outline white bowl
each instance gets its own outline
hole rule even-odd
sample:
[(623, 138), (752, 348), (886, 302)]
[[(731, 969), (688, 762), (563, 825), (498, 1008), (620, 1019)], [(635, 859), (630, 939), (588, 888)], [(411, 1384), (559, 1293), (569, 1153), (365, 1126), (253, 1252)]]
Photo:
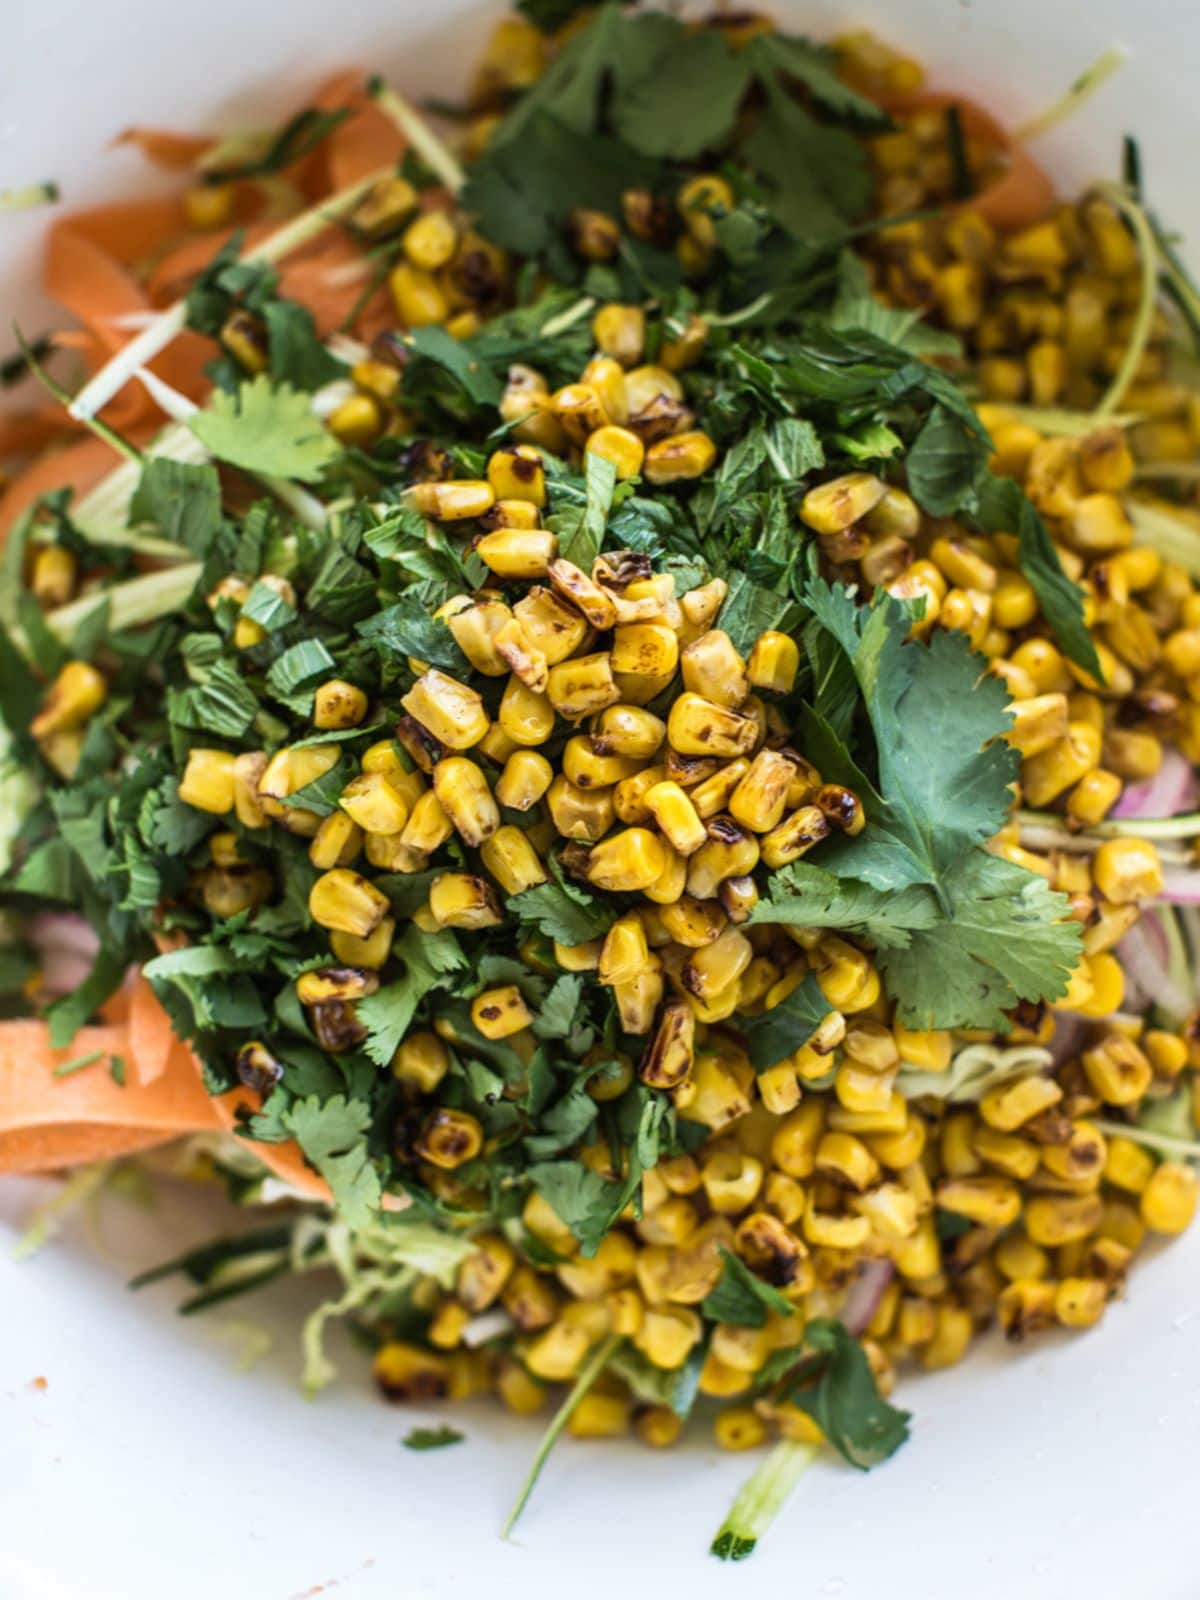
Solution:
[[(349, 1600), (405, 1600), (444, 1595), (601, 1596), (623, 1581), (629, 1594), (760, 1595), (1033, 1600), (1195, 1600), (1200, 1564), (1193, 1545), (1194, 1459), (1200, 1432), (1200, 1231), (1142, 1264), (1098, 1331), (1006, 1352), (995, 1342), (949, 1373), (903, 1382), (899, 1399), (916, 1413), (912, 1441), (887, 1467), (863, 1477), (831, 1463), (815, 1466), (749, 1565), (733, 1571), (706, 1556), (707, 1544), (755, 1457), (728, 1457), (703, 1443), (661, 1456), (631, 1444), (560, 1444), (511, 1544), (497, 1536), (539, 1432), (487, 1406), (466, 1413), (467, 1443), (429, 1455), (408, 1454), (398, 1442), (418, 1416), (377, 1403), (357, 1355), (343, 1348), (343, 1384), (309, 1405), (295, 1388), (297, 1315), (313, 1301), (298, 1287), (189, 1322), (174, 1318), (171, 1285), (129, 1296), (128, 1274), (217, 1229), (221, 1220), (208, 1200), (179, 1191), (151, 1216), (112, 1200), (101, 1255), (75, 1227), (28, 1265), (0, 1259), (0, 1381), (6, 1440), (0, 1452), (0, 1594), (7, 1600), (284, 1600), (334, 1589)], [(491, 8), (455, 0), (288, 0), (90, 0), (8, 0), (0, 73), (0, 187), (53, 176), (76, 207), (152, 183), (137, 156), (104, 147), (131, 122), (185, 127), (258, 125), (297, 103), (330, 67), (358, 62), (412, 91), (451, 94), (462, 85)], [(1038, 148), (1066, 185), (1117, 173), (1121, 132), (1139, 134), (1150, 193), (1162, 217), (1196, 236), (1194, 67), (1200, 56), (1200, 11), (1171, 0), (910, 0), (903, 6), (813, 0), (772, 9), (817, 36), (861, 22), (925, 58), (937, 83), (965, 89), (1015, 121), (1046, 104), (1115, 39), (1129, 47), (1130, 61), (1085, 110)], [(8, 314), (35, 330), (47, 310), (33, 287), (44, 214), (0, 219), (0, 275)], [(233, 1375), (234, 1322), (251, 1318), (275, 1329), (276, 1353), (248, 1375)], [(44, 1184), (0, 1181), (0, 1233), (13, 1238)]]

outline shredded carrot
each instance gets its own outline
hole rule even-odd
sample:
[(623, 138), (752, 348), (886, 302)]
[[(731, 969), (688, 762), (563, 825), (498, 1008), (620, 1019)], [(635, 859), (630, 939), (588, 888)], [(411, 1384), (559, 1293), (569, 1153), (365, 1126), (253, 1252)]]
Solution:
[(194, 168), (198, 160), (216, 142), (212, 136), (183, 134), (170, 130), (135, 126), (125, 130), (113, 141), (114, 147), (131, 146), (136, 148), (154, 164), (167, 170), (184, 171)]
[(139, 973), (130, 992), (128, 1014), (130, 1064), (140, 1083), (147, 1086), (160, 1078), (166, 1070), (176, 1041), (167, 1015), (158, 1001), (149, 982)]

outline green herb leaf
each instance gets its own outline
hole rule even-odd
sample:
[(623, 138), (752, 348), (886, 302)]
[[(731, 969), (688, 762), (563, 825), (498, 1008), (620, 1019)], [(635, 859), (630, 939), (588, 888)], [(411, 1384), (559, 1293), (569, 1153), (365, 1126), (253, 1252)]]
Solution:
[(561, 556), (588, 572), (604, 541), (607, 520), (616, 484), (616, 467), (610, 460), (594, 452), (586, 452), (584, 459), (586, 490), (586, 505), (581, 508), (572, 528), (564, 529), (559, 523), (571, 513), (562, 513), (546, 522), (559, 533)]
[(613, 919), (613, 913), (601, 900), (573, 883), (563, 880), (536, 886), (510, 898), (505, 908), (523, 923), (532, 923), (547, 937), (567, 946), (582, 944), (605, 934)]
[(364, 1102), (339, 1095), (323, 1101), (314, 1096), (297, 1101), (284, 1112), (282, 1120), (298, 1142), (304, 1154), (329, 1185), (336, 1210), (351, 1228), (367, 1228), (377, 1219), (383, 1194), (379, 1174), (369, 1159), (365, 1140), (372, 1124), (371, 1108)]
[(405, 1448), (416, 1451), (425, 1451), (442, 1448), (463, 1441), (465, 1435), (452, 1427), (443, 1424), (435, 1427), (413, 1427), (402, 1441)]
[(200, 556), (206, 555), (221, 524), (221, 489), (217, 470), (211, 466), (180, 462), (164, 457), (150, 457), (145, 463), (129, 508), (131, 523), (153, 523), (164, 539), (182, 546)]
[(909, 491), (926, 511), (938, 517), (950, 516), (964, 505), (972, 495), (981, 465), (981, 447), (977, 438), (943, 405), (937, 404), (933, 408), (909, 450), (905, 463)]
[(785, 1399), (808, 1413), (821, 1429), (826, 1438), (850, 1465), (864, 1471), (878, 1465), (895, 1453), (908, 1438), (910, 1414), (896, 1408), (882, 1398), (863, 1347), (839, 1321), (817, 1317), (805, 1329), (805, 1346), (814, 1356), (802, 1366), (799, 1384), (788, 1391)]
[(809, 972), (801, 985), (792, 991), (782, 1002), (757, 1016), (739, 1020), (739, 1027), (746, 1039), (750, 1059), (757, 1072), (767, 1070), (805, 1044), (833, 1008), (823, 994), (815, 976)]
[(382, 654), (405, 657), (410, 656), (430, 663), (461, 679), (469, 676), (471, 669), (445, 619), (435, 619), (418, 592), (408, 590), (396, 604), (376, 613), (356, 628), (359, 636), (368, 641)]
[(453, 932), (445, 929), (427, 935), (409, 923), (393, 944), (391, 956), (406, 968), (403, 977), (384, 986), (356, 1004), (357, 1018), (368, 1031), (362, 1049), (379, 1066), (388, 1067), (406, 1033), (419, 1004), (431, 990), (441, 985), (447, 976), (468, 966), (468, 959)]
[(254, 474), (304, 482), (313, 481), (343, 452), (336, 439), (310, 411), (308, 396), (286, 384), (274, 385), (264, 373), (243, 384), (234, 395), (214, 390), (207, 407), (192, 418), (190, 428), (218, 459)]
[(745, 56), (734, 53), (719, 32), (693, 32), (675, 18), (654, 12), (629, 20), (622, 31), (620, 56), (614, 70), (614, 85), (610, 113), (615, 129), (624, 141), (643, 154), (665, 159), (688, 159), (722, 143), (731, 132), (740, 103), (751, 79)]
[(503, 385), (497, 373), (474, 354), (472, 343), (455, 338), (440, 327), (431, 325), (415, 328), (405, 336), (405, 342), (421, 356), (446, 370), (464, 390), (476, 406), (495, 406), (503, 394)]
[(723, 1267), (722, 1276), (717, 1285), (702, 1302), (701, 1311), (705, 1318), (713, 1321), (758, 1328), (764, 1326), (769, 1310), (784, 1316), (794, 1315), (796, 1308), (785, 1296), (754, 1273), (730, 1250), (719, 1246)]
[(298, 390), (313, 391), (347, 376), (347, 365), (329, 353), (318, 336), (311, 312), (295, 301), (276, 299), (264, 305), (263, 314), (267, 326), (270, 376), (277, 383), (285, 383)]

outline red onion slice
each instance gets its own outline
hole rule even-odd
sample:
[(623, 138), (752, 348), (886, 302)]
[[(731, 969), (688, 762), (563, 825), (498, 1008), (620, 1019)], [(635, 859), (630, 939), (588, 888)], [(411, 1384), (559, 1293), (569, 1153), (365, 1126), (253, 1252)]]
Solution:
[(1117, 957), (1140, 991), (1171, 1017), (1182, 1021), (1192, 1009), (1191, 998), (1181, 991), (1168, 974), (1165, 936), (1152, 913), (1147, 913), (1129, 930), (1116, 947)]
[(1176, 749), (1165, 749), (1160, 769), (1152, 779), (1127, 787), (1110, 814), (1115, 818), (1160, 818), (1181, 814), (1195, 808), (1199, 786), (1194, 769)]
[(876, 1311), (883, 1295), (896, 1272), (894, 1265), (890, 1260), (869, 1260), (861, 1265), (857, 1276), (848, 1289), (839, 1317), (850, 1333), (858, 1337), (865, 1331)]

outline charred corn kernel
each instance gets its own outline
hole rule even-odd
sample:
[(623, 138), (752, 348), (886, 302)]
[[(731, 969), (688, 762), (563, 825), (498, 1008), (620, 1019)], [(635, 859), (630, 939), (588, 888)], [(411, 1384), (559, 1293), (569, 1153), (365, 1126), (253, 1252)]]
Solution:
[(746, 1210), (752, 1204), (760, 1189), (764, 1174), (761, 1161), (737, 1151), (716, 1151), (703, 1160), (701, 1170), (703, 1187), (711, 1209), (718, 1214), (736, 1214)]
[(64, 665), (44, 694), (40, 707), (30, 724), (30, 732), (35, 740), (42, 741), (55, 734), (82, 727), (104, 703), (107, 696), (107, 684), (102, 674), (89, 663), (73, 660)]
[(1075, 785), (1067, 796), (1066, 809), (1068, 816), (1085, 826), (1099, 822), (1105, 817), (1119, 797), (1123, 787), (1122, 781), (1116, 774), (1097, 767), (1082, 777)]
[(1108, 730), (1104, 741), (1103, 758), (1107, 766), (1128, 782), (1141, 782), (1155, 776), (1162, 764), (1163, 748), (1161, 741), (1154, 735), (1129, 728), (1114, 727)]
[(934, 540), (929, 552), (930, 558), (951, 583), (967, 589), (976, 589), (990, 592), (996, 588), (998, 573), (996, 567), (977, 553), (965, 539), (944, 536)]
[(1022, 1233), (1013, 1231), (1006, 1234), (996, 1245), (993, 1254), (996, 1265), (1005, 1277), (1011, 1281), (1040, 1279), (1049, 1276), (1050, 1262), (1047, 1252)]
[(553, 590), (537, 586), (514, 604), (513, 614), (521, 623), (533, 646), (541, 652), (549, 665), (553, 666), (563, 661), (583, 644), (589, 626), (574, 606), (560, 599)]
[(864, 517), (882, 501), (887, 491), (887, 484), (867, 473), (852, 473), (832, 480), (809, 491), (801, 502), (800, 517), (803, 522), (820, 534), (829, 535), (843, 532)]
[(482, 865), (495, 878), (506, 895), (514, 895), (547, 881), (547, 875), (535, 847), (520, 829), (511, 825), (503, 825), (482, 842), (480, 849)]
[(749, 754), (758, 742), (758, 726), (754, 719), (694, 692), (684, 692), (674, 700), (668, 716), (668, 740), (673, 749), (683, 755), (709, 755), (721, 758), (732, 758)]
[(787, 864), (798, 859), (830, 833), (830, 825), (823, 812), (815, 804), (800, 807), (764, 835), (761, 841), (762, 859), (765, 865), (773, 869)]
[(683, 1428), (683, 1420), (666, 1405), (652, 1405), (640, 1409), (635, 1415), (634, 1426), (642, 1443), (652, 1448), (668, 1448), (677, 1442)]
[(597, 429), (588, 436), (585, 446), (585, 453), (597, 455), (611, 462), (615, 469), (618, 481), (636, 477), (641, 470), (645, 455), (645, 446), (638, 435), (623, 427), (610, 425)]
[(338, 811), (331, 814), (323, 819), (309, 847), (309, 858), (312, 864), (320, 870), (349, 866), (356, 858), (363, 845), (363, 830), (347, 813)]
[(52, 608), (66, 603), (72, 597), (77, 579), (78, 563), (71, 551), (60, 545), (50, 545), (41, 548), (34, 554), (30, 584), (33, 595), (43, 608)]
[(626, 823), (646, 823), (652, 819), (645, 802), (645, 797), (651, 788), (667, 779), (666, 766), (654, 765), (617, 784), (612, 796), (616, 816)]
[(698, 360), (706, 345), (709, 333), (709, 327), (702, 317), (695, 313), (690, 313), (679, 335), (664, 340), (659, 353), (659, 359), (664, 367), (672, 373), (684, 370)]
[(313, 720), (318, 729), (343, 729), (359, 726), (366, 714), (368, 703), (366, 694), (359, 687), (335, 678), (319, 686), (315, 693)]
[(1088, 974), (1091, 984), (1091, 994), (1074, 1008), (1082, 1015), (1095, 1018), (1104, 1018), (1119, 1010), (1124, 997), (1125, 988), (1123, 968), (1115, 957), (1107, 953), (1098, 953), (1088, 958)]
[(1031, 1141), (1012, 1134), (1004, 1133), (980, 1123), (970, 1130), (973, 1152), (989, 1166), (997, 1169), (1007, 1177), (1022, 1181), (1029, 1179), (1038, 1168), (1040, 1157), (1038, 1146)]
[(645, 804), (648, 811), (674, 849), (681, 855), (691, 855), (707, 841), (705, 825), (696, 812), (686, 792), (675, 783), (663, 782), (655, 785), (646, 793)]
[(676, 197), (677, 209), (687, 231), (701, 245), (710, 249), (716, 244), (715, 220), (733, 209), (736, 203), (733, 190), (724, 178), (714, 173), (701, 173), (681, 185)]
[(803, 1179), (810, 1177), (815, 1169), (816, 1151), (822, 1137), (825, 1112), (824, 1107), (819, 1101), (811, 1100), (805, 1102), (781, 1122), (771, 1138), (771, 1158), (775, 1167), (792, 1178)]
[(1040, 1113), (1059, 1102), (1063, 1094), (1061, 1086), (1050, 1078), (1031, 1075), (1001, 1086), (985, 1094), (980, 1101), (979, 1110), (984, 1121), (1001, 1132), (1011, 1133)]
[(379, 1348), (373, 1360), (372, 1371), (375, 1381), (388, 1399), (399, 1401), (425, 1401), (443, 1398), (449, 1394), (450, 1370), (447, 1357), (416, 1345), (390, 1340)]
[[(753, 878), (747, 875), (725, 878), (718, 886), (717, 894), (722, 907), (731, 921), (737, 924), (747, 922), (761, 898)], [(751, 1004), (753, 997), (747, 994), (745, 978), (743, 980), (740, 1004)]]
[(746, 663), (726, 633), (719, 629), (711, 629), (692, 642), (682, 651), (679, 662), (685, 689), (703, 697), (719, 706), (735, 709), (741, 706), (751, 692)]
[(728, 877), (745, 875), (753, 871), (760, 858), (760, 846), (757, 838), (727, 816), (716, 816), (707, 823), (708, 840), (688, 861), (687, 892), (696, 899), (703, 900), (714, 898), (722, 881)]
[(942, 1125), (940, 1143), (941, 1165), (944, 1173), (954, 1177), (976, 1174), (982, 1169), (976, 1154), (973, 1137), (973, 1117), (969, 1111), (964, 1110), (948, 1113)]
[(1097, 1184), (1105, 1168), (1107, 1152), (1106, 1140), (1095, 1127), (1084, 1121), (1077, 1121), (1071, 1126), (1069, 1136), (1064, 1142), (1047, 1145), (1043, 1148), (1041, 1158), (1045, 1169), (1056, 1177), (1082, 1184)]
[(688, 1120), (702, 1123), (716, 1133), (747, 1113), (751, 1107), (749, 1090), (754, 1074), (749, 1061), (742, 1058), (723, 1059), (713, 1051), (698, 1050), (695, 1055), (692, 1073), (681, 1085), (675, 1095), (676, 1104)]
[(446, 1107), (438, 1107), (426, 1117), (414, 1142), (414, 1148), (422, 1159), (443, 1170), (452, 1170), (475, 1158), (483, 1147), (483, 1129), (478, 1120), (468, 1112)]
[(662, 746), (667, 734), (667, 724), (659, 717), (640, 707), (619, 704), (607, 708), (599, 714), (592, 726), (590, 739), (593, 750), (600, 756), (616, 756), (639, 762), (651, 761)]
[(237, 309), (225, 320), (218, 337), (222, 346), (245, 371), (254, 374), (266, 371), (269, 360), (269, 346), (265, 326), (257, 316), (243, 309)]
[(908, 1064), (926, 1071), (941, 1072), (949, 1067), (953, 1053), (953, 1039), (949, 1032), (942, 1030), (911, 1030), (896, 1022), (893, 1027), (893, 1034), (900, 1059)]
[(1093, 878), (1097, 887), (1107, 900), (1117, 905), (1130, 903), (1159, 894), (1163, 888), (1163, 874), (1157, 850), (1152, 842), (1135, 839), (1114, 839), (1103, 842), (1093, 858)]
[(458, 248), (458, 232), (452, 217), (444, 211), (432, 210), (421, 213), (408, 227), (402, 237), (402, 247), (409, 264), (424, 273), (435, 273), (450, 262)]
[(871, 1187), (880, 1178), (880, 1170), (877, 1162), (866, 1145), (852, 1135), (842, 1132), (828, 1132), (821, 1139), (816, 1150), (815, 1169), (819, 1175), (830, 1179), (839, 1185), (861, 1192)]
[(612, 824), (614, 814), (612, 790), (603, 789), (579, 789), (560, 774), (552, 782), (546, 796), (546, 805), (555, 828), (562, 837), (588, 843), (594, 843), (602, 838)]
[(1098, 1194), (1035, 1195), (1025, 1203), (1024, 1218), (1026, 1231), (1033, 1243), (1052, 1249), (1085, 1238), (1099, 1225), (1104, 1207)]
[(1024, 760), (1021, 775), (1023, 792), (1029, 805), (1040, 808), (1047, 805), (1099, 764), (1102, 740), (1097, 730), (1089, 723), (1073, 722), (1068, 724), (1066, 736)]
[(943, 1180), (936, 1188), (937, 1203), (943, 1210), (965, 1217), (981, 1226), (992, 1228), (1005, 1228), (1015, 1221), (1021, 1210), (1021, 1191), (1015, 1183), (1001, 1177), (969, 1176)]
[(602, 943), (598, 969), (599, 982), (609, 985), (632, 979), (649, 964), (649, 952), (643, 923), (638, 913), (630, 912), (618, 918), (609, 929)]
[(844, 1060), (837, 1070), (834, 1087), (839, 1104), (851, 1111), (858, 1112), (885, 1111), (889, 1108), (895, 1075), (891, 1072), (879, 1072), (859, 1066), (850, 1061)]
[(500, 824), (499, 810), (482, 770), (475, 762), (463, 757), (448, 757), (439, 763), (434, 771), (434, 792), (444, 812), (466, 845), (477, 848), (496, 831)]
[(515, 745), (527, 747), (544, 743), (549, 737), (554, 725), (554, 708), (547, 694), (533, 690), (513, 673), (502, 696), (497, 720), (501, 729)]
[(545, 476), (542, 458), (539, 451), (529, 445), (503, 445), (493, 452), (487, 462), (487, 479), (497, 499), (531, 503), (538, 507), (544, 505), (546, 500)]
[(396, 926), (394, 918), (385, 917), (371, 935), (362, 938), (336, 931), (330, 933), (330, 947), (335, 957), (344, 964), (376, 970), (384, 966), (390, 954)]
[(1108, 1103), (1114, 1105), (1128, 1105), (1141, 1098), (1152, 1081), (1153, 1073), (1149, 1060), (1133, 1040), (1115, 1032), (1109, 1034), (1098, 1044), (1083, 1052), (1081, 1059), (1088, 1082), (1095, 1093)]
[(338, 798), (339, 807), (366, 832), (387, 836), (399, 834), (408, 818), (408, 804), (381, 772), (361, 773), (349, 783)]
[(489, 720), (477, 691), (435, 668), (424, 672), (400, 702), (414, 719), (452, 750), (466, 749), (477, 743), (488, 732)]
[(767, 1424), (751, 1406), (728, 1407), (719, 1413), (713, 1423), (715, 1443), (722, 1449), (735, 1452), (754, 1449), (764, 1443), (767, 1437)]
[(577, 721), (616, 702), (622, 697), (613, 677), (612, 659), (606, 651), (572, 659), (550, 668), (547, 690), (549, 702), (554, 711), (570, 721)]
[(612, 424), (623, 426), (628, 422), (630, 412), (625, 372), (620, 362), (602, 354), (594, 357), (588, 362), (581, 375), (581, 381), (591, 387), (599, 397), (601, 405)]
[[(264, 766), (258, 781), (256, 793), (268, 814), (285, 821), (286, 813), (280, 802), (308, 784), (323, 776), (335, 766), (338, 758), (336, 748), (330, 744), (305, 747), (285, 747), (277, 751)], [(319, 824), (318, 818), (313, 833)]]
[(483, 991), (471, 1003), (471, 1017), (474, 1025), (485, 1038), (495, 1040), (507, 1038), (529, 1026), (533, 1019), (520, 990), (514, 984)]
[(586, 1357), (590, 1344), (587, 1332), (582, 1328), (559, 1321), (553, 1324), (529, 1343), (524, 1352), (525, 1366), (537, 1377), (550, 1382), (563, 1382), (575, 1376)]
[(597, 844), (592, 850), (587, 863), (587, 879), (597, 887), (608, 892), (636, 892), (652, 884), (661, 874), (666, 864), (662, 841), (644, 828), (628, 828)]
[(557, 538), (551, 531), (540, 529), (525, 530), (505, 528), (485, 535), (475, 544), (475, 552), (498, 577), (514, 580), (530, 580), (545, 576), (549, 565), (557, 554)]
[(393, 305), (398, 319), (404, 327), (413, 328), (444, 323), (452, 313), (450, 303), (439, 281), (431, 272), (415, 266), (409, 261), (401, 261), (390, 273), (388, 282)]
[(313, 919), (319, 926), (366, 939), (377, 929), (389, 909), (388, 899), (361, 875), (344, 868), (336, 868), (326, 872), (314, 882), (309, 898), (309, 909)]
[(716, 460), (717, 448), (712, 439), (704, 432), (694, 430), (681, 432), (654, 442), (646, 449), (642, 471), (646, 481), (657, 486), (698, 478), (710, 469)]
[(434, 790), (429, 790), (420, 795), (415, 801), (410, 815), (399, 836), (399, 843), (405, 848), (423, 855), (430, 855), (451, 837), (453, 826)]
[(791, 693), (799, 667), (799, 647), (789, 635), (769, 630), (758, 636), (752, 648), (746, 666), (747, 680), (751, 687), (782, 695)]
[(621, 1027), (628, 1033), (640, 1036), (650, 1031), (658, 1007), (662, 999), (664, 986), (659, 959), (654, 955), (650, 958), (656, 965), (632, 978), (612, 985)]
[(430, 912), (437, 926), (475, 929), (499, 925), (504, 920), (493, 891), (484, 878), (465, 873), (449, 872), (438, 875), (431, 884), (429, 900)]
[(724, 579), (713, 579), (707, 584), (688, 592), (682, 596), (679, 603), (687, 626), (695, 630), (697, 636), (716, 618), (728, 592), (728, 586)]
[(704, 1001), (712, 1002), (738, 980), (749, 965), (753, 955), (753, 948), (743, 934), (731, 925), (724, 929), (717, 939), (696, 950), (689, 958), (681, 973), (682, 986), (691, 994)]
[(548, 575), (553, 589), (566, 604), (581, 613), (588, 623), (600, 630), (611, 628), (617, 619), (617, 610), (613, 598), (574, 564), (560, 557), (550, 564)]
[(755, 756), (748, 770), (730, 797), (728, 807), (730, 814), (741, 824), (755, 832), (768, 833), (781, 821), (795, 768), (787, 757), (775, 751), (763, 749)]
[(645, 344), (645, 312), (637, 305), (611, 303), (601, 307), (593, 317), (592, 330), (596, 346), (604, 355), (620, 362), (623, 367), (632, 367), (642, 360)]
[(898, 1183), (882, 1183), (867, 1192), (853, 1196), (851, 1203), (852, 1208), (868, 1219), (875, 1234), (881, 1239), (898, 1243), (910, 1238), (916, 1233), (919, 1217), (918, 1202), (915, 1196)]
[(641, 769), (641, 763), (628, 757), (600, 754), (595, 750), (594, 741), (585, 735), (578, 735), (568, 740), (562, 755), (563, 776), (580, 789), (608, 788), (636, 774)]
[(589, 383), (580, 382), (567, 385), (554, 392), (550, 402), (554, 415), (570, 440), (582, 448), (590, 434), (612, 422), (595, 387)]
[(268, 766), (267, 758), (263, 752), (247, 752), (235, 757), (233, 770), (234, 810), (239, 822), (247, 829), (256, 829), (267, 825), (268, 820), (258, 793), (258, 784)]
[(209, 749), (194, 749), (189, 752), (184, 773), (179, 783), (178, 794), (180, 800), (196, 809), (222, 816), (234, 810), (235, 801), (235, 757), (231, 752)]
[(1055, 1302), (1057, 1286), (1053, 1281), (1019, 1279), (1012, 1282), (1001, 1292), (996, 1305), (997, 1318), (1006, 1338), (1011, 1342), (1021, 1342), (1031, 1334), (1042, 1331), (1052, 1326), (1055, 1319)]
[(640, 677), (660, 677), (674, 672), (679, 659), (678, 639), (674, 630), (665, 622), (638, 622), (617, 626), (614, 631), (610, 662), (612, 672)]
[(382, 179), (374, 185), (354, 211), (352, 219), (356, 227), (371, 237), (377, 237), (396, 228), (417, 209), (419, 201), (417, 191), (407, 179), (393, 175)]
[(728, 922), (722, 909), (711, 900), (698, 900), (688, 894), (669, 905), (664, 905), (660, 914), (663, 925), (672, 940), (689, 949), (698, 949), (710, 944), (720, 936)]
[(406, 500), (415, 509), (423, 514), (442, 521), (453, 521), (479, 518), (494, 505), (495, 495), (490, 484), (482, 480), (453, 480), (442, 482), (420, 482), (412, 484), (405, 491)]

